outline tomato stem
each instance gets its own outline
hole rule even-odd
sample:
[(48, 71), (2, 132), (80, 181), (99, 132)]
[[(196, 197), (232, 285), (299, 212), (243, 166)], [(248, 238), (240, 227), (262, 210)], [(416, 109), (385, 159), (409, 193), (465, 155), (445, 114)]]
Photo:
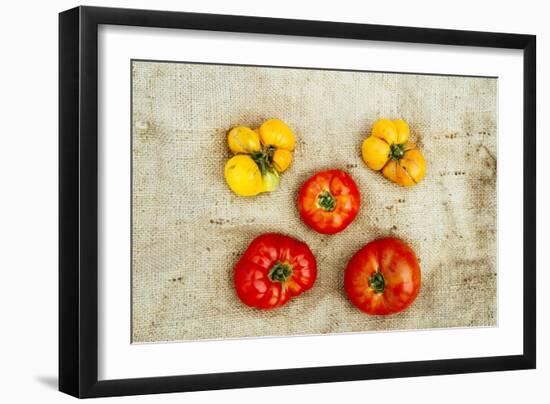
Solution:
[(273, 156), (275, 149), (273, 146), (269, 146), (257, 152), (251, 153), (251, 157), (255, 162), (258, 166), (260, 170), (262, 175), (265, 175), (267, 172), (272, 170)]
[(383, 275), (381, 272), (377, 271), (372, 274), (368, 279), (369, 286), (376, 292), (374, 293), (381, 293), (384, 291), (385, 287), (385, 280)]
[(389, 157), (394, 160), (400, 160), (404, 156), (406, 144), (404, 143), (402, 144), (392, 144), (390, 147), (390, 155)]
[(292, 268), (290, 265), (277, 262), (270, 270), (268, 274), (269, 279), (273, 282), (284, 282), (293, 274)]
[(317, 202), (319, 206), (320, 207), (326, 211), (330, 212), (334, 210), (336, 207), (336, 200), (332, 194), (328, 191), (324, 191), (318, 195), (318, 199)]

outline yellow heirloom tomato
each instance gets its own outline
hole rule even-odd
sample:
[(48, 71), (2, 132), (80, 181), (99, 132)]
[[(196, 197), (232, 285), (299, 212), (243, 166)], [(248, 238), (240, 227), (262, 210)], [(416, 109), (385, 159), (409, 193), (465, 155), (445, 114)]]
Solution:
[(374, 123), (370, 136), (364, 140), (362, 147), (362, 155), (363, 159), (369, 168), (379, 171), (388, 179), (402, 186), (411, 186), (416, 184), (421, 181), (425, 174), (426, 164), (422, 154), (413, 143), (408, 142), (410, 131), (408, 124), (404, 121), (400, 119), (392, 121), (388, 119), (380, 119)]
[(260, 143), (260, 139), (258, 133), (247, 127), (241, 126), (233, 128), (228, 132), (228, 144), (230, 149), (234, 154), (241, 153), (245, 153), (249, 154), (251, 153), (260, 151), (261, 147)]
[(256, 195), (264, 190), (264, 185), (261, 171), (255, 161), (247, 154), (233, 156), (225, 165), (224, 174), (227, 183), (233, 192), (241, 196), (252, 196)]
[(278, 119), (269, 119), (262, 124), (258, 130), (261, 142), (266, 146), (271, 146), (275, 148), (288, 150), (289, 151), (293, 151), (295, 146), (295, 139), (293, 131), (282, 121)]
[(294, 133), (285, 123), (278, 119), (271, 119), (266, 121), (257, 129), (253, 130), (244, 126), (238, 126), (230, 130), (227, 134), (227, 140), (230, 150), (236, 155), (226, 163), (224, 174), (227, 182), (232, 191), (241, 196), (252, 196), (264, 192), (271, 192), (277, 189), (280, 179), (279, 174), (287, 169), (292, 161), (292, 151), (295, 146)]

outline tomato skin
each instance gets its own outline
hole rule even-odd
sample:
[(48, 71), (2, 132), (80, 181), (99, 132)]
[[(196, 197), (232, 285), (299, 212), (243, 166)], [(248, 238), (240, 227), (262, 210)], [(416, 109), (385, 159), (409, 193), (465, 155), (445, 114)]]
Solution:
[(284, 122), (279, 119), (274, 118), (266, 121), (257, 129), (262, 143), (267, 146), (273, 146), (276, 148), (284, 149), (289, 151), (293, 151), (295, 146), (295, 136), (293, 130)]
[[(299, 240), (280, 234), (272, 233), (266, 233), (255, 238), (251, 243), (235, 267), (234, 280), (234, 285), (238, 296), (243, 303), (252, 307), (269, 310), (284, 305), (288, 300), (301, 294), (312, 287), (316, 279), (317, 273), (317, 267), (315, 257), (307, 245)], [(290, 273), (279, 273), (279, 281), (274, 274), (276, 269), (281, 269), (283, 265), (290, 269)]]
[[(344, 277), (344, 289), (351, 302), (363, 312), (373, 315), (386, 315), (400, 312), (406, 309), (416, 298), (420, 290), (421, 278), (420, 266), (413, 250), (402, 240), (390, 237), (376, 240), (367, 244), (352, 257), (347, 266)], [(378, 293), (374, 290), (381, 285), (376, 283), (376, 271), (383, 276), (383, 291)]]
[(259, 135), (251, 129), (247, 127), (242, 126), (238, 126), (231, 129), (228, 133), (227, 137), (229, 149), (235, 154), (243, 153), (248, 154), (261, 151), (261, 147)]
[[(325, 234), (334, 234), (343, 231), (355, 218), (358, 212), (360, 205), (360, 194), (357, 186), (351, 176), (343, 171), (334, 169), (318, 172), (306, 181), (302, 186), (299, 192), (298, 199), (298, 208), (303, 221), (311, 228), (320, 233)], [(327, 206), (331, 207), (331, 202), (335, 203), (332, 209), (327, 210)], [(323, 200), (323, 194), (329, 198), (327, 205), (327, 199)]]
[(224, 170), (224, 177), (231, 190), (236, 194), (242, 196), (254, 196), (261, 192), (264, 188), (262, 173), (252, 158), (248, 155), (238, 154), (229, 159), (226, 164)]

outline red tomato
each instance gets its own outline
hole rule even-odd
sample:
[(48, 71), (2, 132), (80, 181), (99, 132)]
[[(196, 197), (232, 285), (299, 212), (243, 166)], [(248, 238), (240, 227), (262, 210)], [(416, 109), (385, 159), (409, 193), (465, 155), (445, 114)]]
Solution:
[(234, 283), (238, 297), (247, 305), (261, 309), (270, 309), (284, 305), (291, 298), (299, 295), (312, 287), (317, 276), (316, 260), (310, 249), (305, 243), (284, 235), (268, 233), (261, 235), (253, 240), (235, 267)]
[(353, 221), (358, 212), (360, 204), (360, 195), (357, 186), (351, 177), (346, 173), (340, 170), (328, 170), (319, 172), (310, 178), (302, 185), (298, 197), (298, 208), (303, 221), (310, 227), (320, 233), (327, 234), (334, 234), (342, 231)]
[(421, 280), (420, 268), (414, 251), (403, 241), (393, 238), (383, 238), (367, 244), (354, 255), (349, 262), (345, 272), (344, 287), (347, 295), (353, 304), (366, 313), (374, 315), (385, 315), (399, 312), (407, 308), (415, 299), (419, 292)]

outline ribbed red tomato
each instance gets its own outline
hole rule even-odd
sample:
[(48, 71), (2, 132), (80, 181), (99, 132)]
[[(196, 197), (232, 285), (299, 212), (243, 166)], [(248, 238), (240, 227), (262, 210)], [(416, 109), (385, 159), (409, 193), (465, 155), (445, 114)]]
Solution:
[(298, 208), (303, 221), (310, 227), (320, 233), (327, 234), (334, 234), (342, 231), (353, 221), (357, 214), (360, 206), (360, 194), (357, 186), (350, 175), (340, 170), (328, 170), (319, 172), (310, 178), (302, 185), (298, 197)]
[(268, 233), (259, 236), (253, 240), (235, 267), (234, 283), (237, 294), (243, 303), (249, 306), (261, 309), (270, 309), (284, 305), (290, 299), (299, 295), (312, 287), (316, 279), (317, 272), (316, 259), (307, 245), (299, 240), (280, 234)]
[(371, 315), (385, 315), (399, 312), (407, 308), (416, 298), (420, 290), (421, 274), (417, 258), (413, 250), (403, 241), (393, 238), (383, 238), (367, 244), (354, 255), (349, 262), (345, 272), (344, 283), (345, 291), (351, 302), (361, 310)]

